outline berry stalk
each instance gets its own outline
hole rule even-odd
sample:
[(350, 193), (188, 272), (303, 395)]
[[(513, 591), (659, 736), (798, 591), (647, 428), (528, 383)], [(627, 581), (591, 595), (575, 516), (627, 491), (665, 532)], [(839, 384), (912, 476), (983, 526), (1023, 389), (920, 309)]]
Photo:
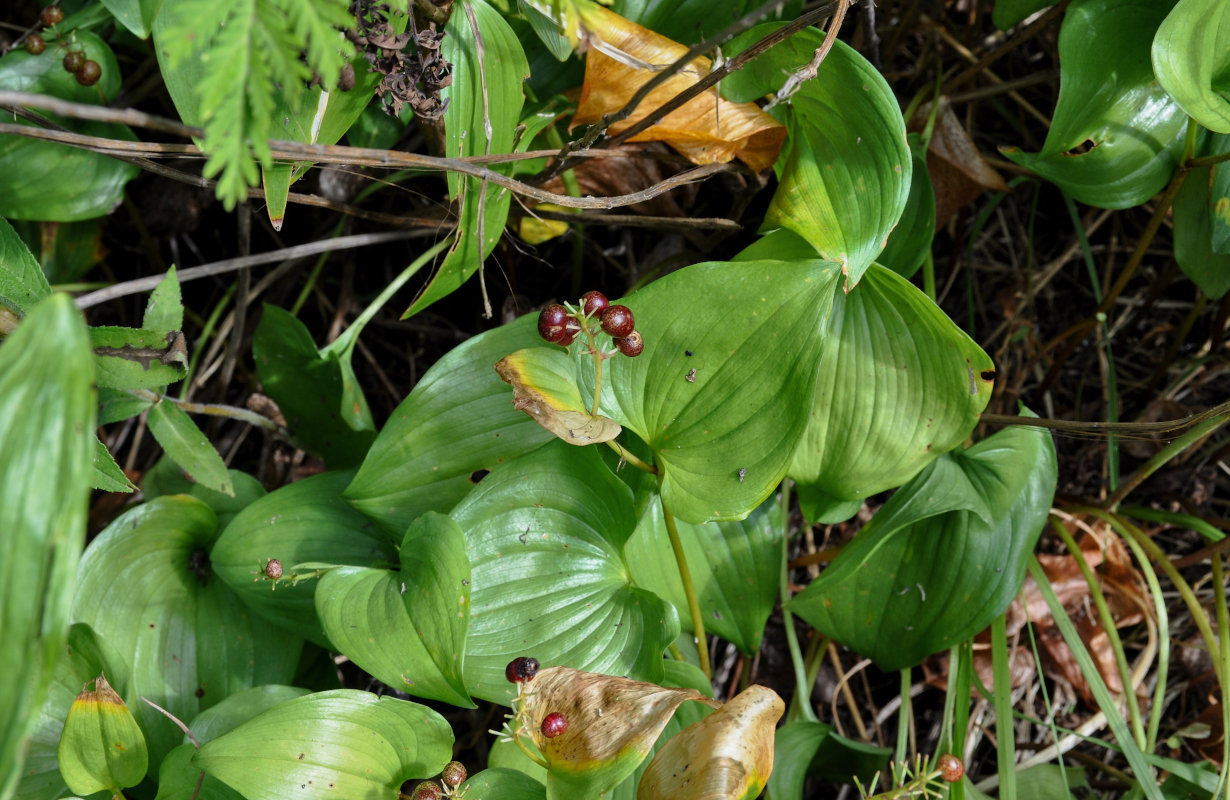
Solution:
[(666, 506), (661, 494), (661, 475), (659, 475), (659, 496), (670, 542), (674, 553), (684, 592), (688, 605), (698, 647), (699, 666), (708, 679), (713, 679), (704, 624), (699, 602), (691, 576), (686, 557), (673, 515)]

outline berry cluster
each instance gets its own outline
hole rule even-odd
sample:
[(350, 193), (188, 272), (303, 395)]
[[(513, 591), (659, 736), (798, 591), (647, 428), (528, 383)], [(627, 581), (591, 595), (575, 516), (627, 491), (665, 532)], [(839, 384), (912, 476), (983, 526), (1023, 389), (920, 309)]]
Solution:
[(584, 333), (592, 339), (595, 332), (590, 326), (590, 320), (597, 319), (602, 331), (611, 336), (616, 347), (622, 354), (632, 357), (640, 355), (644, 348), (643, 336), (635, 329), (635, 322), (631, 309), (622, 305), (611, 305), (605, 295), (597, 291), (589, 291), (582, 296), (579, 306), (575, 308), (568, 305), (552, 304), (543, 309), (538, 319), (538, 330), (541, 337), (548, 342), (567, 347), (571, 345), (578, 333)]
[[(97, 83), (101, 76), (101, 68), (98, 62), (86, 58), (84, 51), (68, 49), (63, 58), (62, 63), (64, 69), (75, 76), (79, 84), (86, 86), (91, 86)], [(43, 8), (39, 19), (44, 28), (53, 28), (64, 20), (64, 12), (57, 3)], [(45, 51), (47, 44), (45, 38), (37, 33), (32, 33), (25, 39), (25, 50), (32, 55), (39, 55)], [(62, 44), (61, 47), (69, 47)]]

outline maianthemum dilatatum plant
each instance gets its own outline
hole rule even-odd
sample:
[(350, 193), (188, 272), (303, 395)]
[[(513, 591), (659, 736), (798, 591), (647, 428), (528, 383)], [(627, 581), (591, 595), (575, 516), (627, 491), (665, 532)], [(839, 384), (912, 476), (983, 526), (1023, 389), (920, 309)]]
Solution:
[[(119, 37), (148, 41), (182, 122), (192, 126), (222, 199), (234, 205), (260, 178), (271, 219), (280, 224), (292, 182), (344, 135), (370, 125), (381, 57), (401, 70), (406, 41), (420, 43), (418, 87), (442, 124), (444, 158), (418, 165), (445, 170), (458, 217), (454, 234), (428, 248), (332, 343), (320, 350), (294, 314), (267, 306), (251, 346), (257, 374), (285, 422), (244, 414), (322, 459), (326, 471), (267, 493), (253, 476), (230, 469), (168, 389), (189, 372), (180, 284), (173, 269), (153, 289), (139, 327), (87, 327), (71, 301), (52, 288), (15, 227), (0, 219), (0, 479), (0, 653), (0, 799), (47, 800), (102, 791), (142, 800), (313, 800), (447, 794), (462, 798), (749, 797), (800, 798), (808, 772), (867, 783), (886, 763), (888, 751), (843, 738), (815, 717), (793, 617), (891, 671), (962, 644), (1000, 617), (1020, 587), (1056, 488), (1056, 452), (1042, 429), (1020, 426), (970, 441), (997, 377), (992, 360), (909, 279), (924, 261), (934, 224), (928, 177), (911, 151), (899, 102), (878, 70), (853, 48), (793, 19), (811, 15), (789, 3), (718, 5), (747, 21), (722, 40), (721, 102), (751, 104), (775, 96), (763, 124), (777, 130), (776, 187), (757, 240), (732, 260), (692, 264), (610, 300), (596, 289), (465, 341), (434, 364), (378, 431), (349, 361), (363, 327), (407, 279), (438, 260), (414, 314), (471, 279), (503, 233), (513, 193), (530, 191), (513, 167), (457, 160), (506, 155), (562, 140), (558, 113), (523, 91), (532, 63), (614, 51), (647, 79), (660, 71), (603, 37), (613, 13), (582, 0), (504, 4), (467, 0), (415, 12), (444, 36), (408, 35), (408, 9), (337, 1), (116, 0), (75, 6), (0, 58), (0, 102), (84, 118), (120, 91)], [(1060, 38), (1064, 90), (1042, 153), (1006, 153), (1087, 204), (1138, 205), (1167, 186), (1186, 249), (1179, 263), (1208, 293), (1223, 292), (1228, 222), (1215, 213), (1224, 182), (1228, 10), (1202, 0), (1154, 4), (1143, 17), (1132, 0), (1077, 0), (1068, 7)], [(134, 164), (5, 129), (0, 136), (0, 215), (16, 221), (95, 219), (121, 200)], [(751, 658), (779, 601), (800, 690), (788, 712), (774, 692), (754, 685), (724, 704), (712, 698), (708, 641), (718, 636)], [(144, 482), (143, 497), (83, 548), (88, 491), (134, 489), (93, 431), (140, 414), (172, 463)], [(787, 510), (796, 502), (809, 522), (846, 521), (872, 494), (894, 493), (817, 580), (793, 597), (786, 581)], [(483, 701), (510, 707), (487, 766), (453, 767), (454, 732), (438, 709)], [(622, 3), (615, 10), (670, 35), (712, 12), (705, 4)], [(952, 757), (894, 772), (894, 792), (935, 793), (962, 777)], [(328, 654), (343, 656), (381, 683), (425, 703), (337, 688)], [(1122, 66), (1118, 82), (1090, 78), (1094, 51)], [(134, 132), (108, 117), (90, 135), (131, 143)], [(1098, 146), (1075, 158), (1069, 152), (1088, 138)], [(1006, 18), (1036, 3), (1003, 3)], [(705, 780), (678, 781), (683, 763)], [(1074, 45), (1096, 35), (1106, 49)]]

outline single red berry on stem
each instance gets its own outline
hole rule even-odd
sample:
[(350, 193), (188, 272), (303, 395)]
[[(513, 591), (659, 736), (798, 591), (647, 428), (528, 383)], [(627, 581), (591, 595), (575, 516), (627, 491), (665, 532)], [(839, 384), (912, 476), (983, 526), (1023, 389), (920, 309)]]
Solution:
[(70, 51), (63, 56), (62, 64), (64, 69), (69, 72), (75, 74), (81, 70), (86, 60), (84, 54), (79, 51)]
[(62, 21), (64, 17), (63, 11), (58, 4), (53, 4), (42, 9), (40, 16), (40, 22), (45, 27), (50, 27), (55, 25)]
[(27, 38), (24, 45), (27, 52), (33, 55), (38, 55), (45, 51), (46, 47), (46, 43), (42, 36), (36, 34), (30, 34)]
[(639, 356), (643, 352), (644, 346), (643, 338), (639, 331), (634, 330), (626, 337), (618, 337), (613, 339), (614, 345), (625, 355), (631, 357)]
[(100, 65), (95, 61), (87, 59), (76, 73), (76, 78), (78, 83), (85, 86), (91, 86), (98, 82), (101, 76), (101, 70)]
[(628, 337), (635, 328), (635, 320), (630, 309), (622, 305), (611, 305), (604, 310), (601, 315), (601, 326), (604, 331), (613, 337)]
[(561, 713), (553, 712), (546, 716), (541, 724), (540, 729), (543, 736), (549, 739), (554, 738), (562, 734), (567, 730), (568, 724), (567, 720)]
[(537, 659), (530, 657), (519, 657), (510, 662), (506, 667), (506, 678), (509, 682), (518, 683), (526, 682), (532, 680), (539, 670), (540, 665)]
[(609, 302), (605, 295), (597, 291), (589, 291), (582, 296), (581, 300), (583, 312), (586, 316), (595, 316), (599, 315), (609, 306)]
[(962, 761), (954, 755), (950, 754), (945, 754), (940, 756), (937, 763), (937, 767), (941, 774), (941, 776), (946, 782), (953, 783), (960, 781), (964, 774), (964, 767)]
[(538, 332), (543, 339), (549, 342), (557, 343), (566, 335), (569, 318), (569, 313), (564, 306), (557, 304), (552, 304), (545, 307), (540, 313), (538, 321)]

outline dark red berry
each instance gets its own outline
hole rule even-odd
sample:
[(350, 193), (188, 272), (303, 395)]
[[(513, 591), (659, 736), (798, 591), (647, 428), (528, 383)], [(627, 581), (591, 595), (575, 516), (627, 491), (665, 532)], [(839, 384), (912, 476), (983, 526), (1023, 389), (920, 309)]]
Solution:
[[(635, 357), (639, 355), (643, 352), (644, 346), (643, 338), (639, 331), (634, 330), (627, 336), (622, 338), (618, 337), (613, 339), (615, 346), (625, 355), (631, 357)], [(689, 379), (694, 381), (694, 375)]]
[(539, 315), (538, 326), (538, 332), (543, 339), (549, 342), (558, 342), (565, 336), (569, 319), (569, 313), (564, 306), (557, 304), (552, 304), (545, 307)]
[(631, 334), (635, 326), (634, 318), (630, 309), (622, 305), (610, 305), (601, 314), (601, 326), (604, 331), (613, 337), (626, 337)]
[(276, 559), (269, 559), (265, 567), (264, 572), (267, 578), (271, 580), (279, 580), (283, 575), (283, 567), (281, 562)]
[(50, 27), (55, 25), (62, 21), (64, 17), (63, 11), (57, 3), (43, 8), (40, 15), (40, 21), (44, 27)]
[(567, 719), (560, 713), (554, 712), (547, 715), (543, 720), (540, 727), (541, 732), (543, 736), (549, 739), (554, 738), (562, 734), (567, 730), (568, 724)]
[(30, 34), (25, 41), (25, 48), (28, 53), (32, 55), (38, 55), (45, 51), (46, 47), (46, 43), (42, 36), (35, 34)]
[(530, 657), (519, 657), (510, 662), (506, 668), (506, 678), (509, 682), (518, 683), (526, 682), (532, 680), (539, 670), (540, 665), (537, 659)]
[(62, 64), (64, 69), (69, 72), (75, 74), (81, 70), (86, 60), (84, 54), (79, 51), (70, 51), (63, 57)]
[(438, 784), (433, 781), (425, 781), (416, 786), (411, 796), (411, 800), (439, 800), (443, 795), (441, 788)]
[(99, 81), (101, 74), (101, 70), (100, 65), (95, 61), (87, 59), (76, 73), (76, 78), (79, 84), (86, 86), (91, 86)]
[(941, 776), (946, 782), (953, 783), (960, 781), (964, 774), (964, 767), (962, 761), (954, 755), (950, 754), (943, 754), (938, 760), (937, 767), (941, 774)]
[(609, 302), (605, 295), (597, 291), (589, 291), (582, 296), (581, 300), (583, 312), (586, 316), (595, 316), (599, 315), (609, 306)]
[(457, 761), (451, 761), (443, 769), (441, 775), (441, 780), (445, 785), (455, 788), (467, 779), (467, 771), (464, 765)]

